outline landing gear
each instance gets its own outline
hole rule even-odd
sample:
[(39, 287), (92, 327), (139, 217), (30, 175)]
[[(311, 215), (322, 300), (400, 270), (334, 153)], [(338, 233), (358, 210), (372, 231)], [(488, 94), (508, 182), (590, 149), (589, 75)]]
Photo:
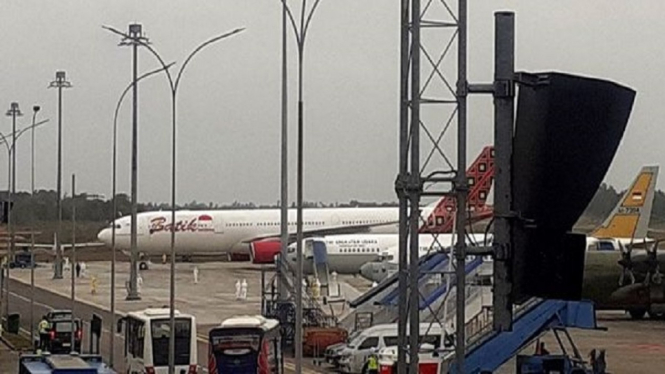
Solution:
[(665, 319), (665, 313), (661, 312), (655, 312), (649, 311), (648, 314), (649, 314), (649, 318), (655, 320), (661, 320)]
[(628, 312), (631, 317), (631, 319), (635, 320), (639, 320), (643, 319), (646, 313), (646, 310), (644, 309), (629, 309)]
[(139, 264), (139, 270), (148, 270), (149, 268), (148, 263), (145, 261), (141, 261)]

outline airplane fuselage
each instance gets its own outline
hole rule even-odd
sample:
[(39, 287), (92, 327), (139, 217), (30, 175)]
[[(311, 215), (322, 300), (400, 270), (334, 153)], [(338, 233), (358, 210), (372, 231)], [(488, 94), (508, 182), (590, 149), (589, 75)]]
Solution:
[[(329, 235), (322, 238), (314, 238), (310, 240), (322, 240), (326, 246), (326, 254), (329, 271), (341, 274), (360, 274), (361, 267), (368, 262), (385, 261), (392, 264), (396, 264), (398, 260), (399, 235), (395, 234), (348, 234), (346, 235)], [(419, 257), (452, 245), (454, 236), (450, 234), (440, 234), (436, 236), (429, 234), (419, 234)], [(304, 249), (303, 271), (307, 274), (313, 274), (313, 262), (310, 254)], [(297, 257), (295, 252), (296, 244), (292, 243), (288, 249), (288, 262), (295, 265)], [(484, 235), (473, 235), (474, 241), (482, 244)]]
[[(175, 228), (175, 246), (177, 254), (210, 253), (221, 254), (230, 252), (247, 250), (251, 241), (274, 238), (278, 238), (280, 233), (280, 209), (265, 210), (246, 210), (176, 211), (175, 225), (171, 224), (171, 211), (146, 212), (137, 214), (137, 247), (140, 252), (147, 254), (158, 254), (169, 253), (171, 242), (171, 230)], [(316, 208), (303, 210), (303, 232), (333, 231), (340, 230), (376, 232), (396, 232), (397, 208)], [(114, 221), (115, 228), (115, 244), (117, 250), (130, 250), (130, 216), (125, 216)], [(101, 231), (98, 236), (99, 240), (110, 246), (112, 241), (112, 230), (110, 226)], [(288, 213), (288, 231), (292, 234), (296, 232), (296, 210), (290, 209)]]

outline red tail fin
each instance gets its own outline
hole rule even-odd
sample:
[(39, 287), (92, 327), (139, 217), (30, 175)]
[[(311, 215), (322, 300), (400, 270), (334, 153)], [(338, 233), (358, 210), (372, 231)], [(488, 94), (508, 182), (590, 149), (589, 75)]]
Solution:
[[(486, 146), (469, 168), (466, 173), (468, 180), (469, 191), (468, 198), (468, 208), (471, 213), (471, 221), (474, 222), (489, 217), (492, 213), (492, 209), (486, 204), (492, 184), (494, 175), (494, 150), (492, 146)], [(456, 209), (456, 202), (454, 198), (447, 196), (441, 199), (424, 224), (419, 231), (421, 233), (448, 233), (452, 232)]]

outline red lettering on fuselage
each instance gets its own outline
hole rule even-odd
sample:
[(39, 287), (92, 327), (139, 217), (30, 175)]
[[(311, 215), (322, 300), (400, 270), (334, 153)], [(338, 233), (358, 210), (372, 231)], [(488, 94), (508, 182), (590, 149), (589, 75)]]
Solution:
[(189, 220), (184, 220), (176, 221), (175, 225), (168, 223), (166, 217), (157, 217), (150, 220), (149, 232), (151, 235), (155, 233), (164, 232), (170, 232), (173, 230), (173, 226), (175, 226), (175, 232), (187, 232), (208, 231), (212, 231), (210, 227), (199, 227), (199, 220), (197, 216)]

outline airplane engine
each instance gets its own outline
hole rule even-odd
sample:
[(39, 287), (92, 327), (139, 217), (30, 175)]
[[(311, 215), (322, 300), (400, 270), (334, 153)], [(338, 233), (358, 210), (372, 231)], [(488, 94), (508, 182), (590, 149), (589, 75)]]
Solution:
[(271, 264), (275, 262), (275, 256), (280, 253), (281, 247), (281, 242), (278, 240), (270, 240), (268, 241), (257, 241), (250, 244), (250, 255), (252, 263), (257, 264)]
[(360, 275), (365, 278), (374, 282), (380, 282), (391, 275), (398, 270), (398, 265), (393, 263), (385, 262), (368, 262), (361, 266), (360, 271)]

